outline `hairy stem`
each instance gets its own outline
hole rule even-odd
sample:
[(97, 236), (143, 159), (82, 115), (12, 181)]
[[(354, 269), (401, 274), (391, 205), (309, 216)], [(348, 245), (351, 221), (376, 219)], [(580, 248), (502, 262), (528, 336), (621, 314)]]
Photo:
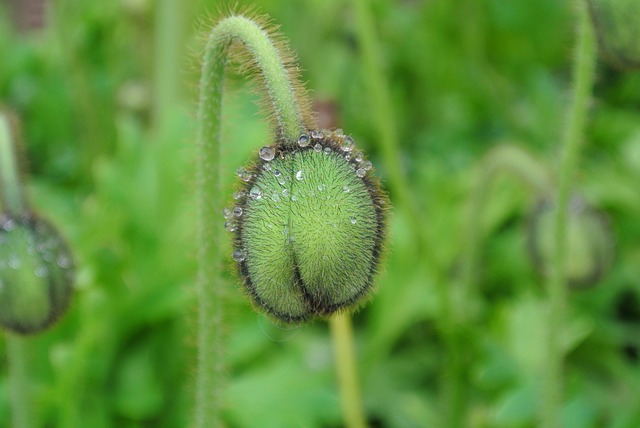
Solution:
[[(31, 428), (36, 426), (29, 386), (29, 365), (27, 359), (30, 353), (28, 349), (29, 339), (20, 337), (12, 334), (7, 334), (6, 337), (10, 392), (11, 400), (12, 426), (16, 428)], [(16, 215), (24, 211), (26, 207), (26, 202), (23, 196), (18, 169), (16, 154), (17, 141), (12, 129), (8, 114), (0, 109), (0, 212)]]
[(222, 425), (221, 416), (224, 379), (224, 339), (223, 328), (224, 312), (227, 298), (224, 290), (222, 241), (220, 216), (223, 206), (221, 183), (222, 170), (220, 137), (222, 96), (225, 71), (230, 48), (233, 42), (238, 41), (247, 49), (256, 65), (266, 87), (270, 111), (276, 122), (276, 133), (293, 144), (305, 129), (303, 111), (294, 84), (276, 47), (266, 32), (250, 19), (240, 16), (232, 16), (220, 21), (211, 31), (204, 55), (200, 85), (197, 174), (198, 258), (198, 277), (197, 284), (199, 308), (198, 319), (198, 346), (195, 423), (196, 428), (209, 428)]
[(367, 426), (364, 414), (356, 367), (356, 359), (353, 344), (353, 335), (350, 315), (339, 313), (334, 316), (329, 320), (334, 347), (339, 385), (346, 427), (351, 428), (363, 428)]
[(593, 84), (596, 55), (596, 45), (594, 32), (590, 22), (585, 2), (579, 2), (579, 22), (575, 60), (573, 74), (573, 97), (563, 140), (563, 155), (560, 170), (554, 223), (555, 231), (554, 255), (547, 287), (549, 302), (548, 331), (547, 370), (544, 388), (544, 404), (541, 424), (545, 428), (555, 428), (561, 426), (560, 413), (563, 396), (563, 362), (562, 335), (566, 314), (566, 290), (567, 286), (565, 277), (567, 237), (567, 213), (571, 182), (574, 177), (582, 143), (585, 123)]

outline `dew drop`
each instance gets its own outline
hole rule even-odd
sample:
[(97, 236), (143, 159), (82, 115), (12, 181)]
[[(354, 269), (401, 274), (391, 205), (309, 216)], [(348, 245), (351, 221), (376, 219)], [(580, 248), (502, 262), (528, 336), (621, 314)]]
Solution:
[(236, 173), (240, 179), (246, 182), (250, 181), (253, 176), (253, 175), (244, 168), (242, 167), (241, 167), (236, 170)]
[(311, 133), (311, 137), (314, 139), (319, 139), (323, 138), (323, 132), (318, 130), (312, 130)]
[(266, 161), (271, 161), (275, 156), (275, 152), (276, 154), (275, 148), (268, 146), (264, 146), (259, 150), (259, 154), (260, 158)]
[(40, 278), (41, 278), (45, 277), (48, 273), (48, 269), (44, 266), (40, 266), (35, 269), (35, 275)]
[(323, 153), (327, 155), (331, 153), (332, 152), (331, 148), (327, 147), (325, 147), (323, 151)]
[(301, 147), (303, 148), (308, 146), (310, 141), (309, 137), (305, 134), (302, 134), (298, 139), (297, 144), (298, 142), (299, 147)]
[(363, 177), (366, 175), (366, 171), (362, 168), (358, 168), (360, 169), (357, 169), (356, 174), (357, 176), (362, 178)]
[(298, 196), (294, 194), (294, 195), (291, 196), (291, 201), (296, 202), (298, 200)]
[(243, 198), (245, 195), (246, 197), (246, 191), (242, 190), (238, 191), (233, 194), (233, 199), (236, 200)]
[(341, 137), (345, 134), (344, 133), (343, 129), (339, 128), (338, 128), (334, 130), (334, 133), (336, 137)]
[(356, 224), (357, 222), (356, 218), (355, 217), (351, 217), (350, 220), (351, 224)]
[(372, 163), (369, 161), (365, 161), (359, 166), (366, 171), (370, 170), (372, 167)]
[(267, 172), (272, 170), (272, 166), (268, 163), (264, 163), (266, 164), (263, 164), (262, 169)]
[(344, 158), (346, 161), (350, 161), (351, 159), (351, 155), (352, 154), (349, 153), (345, 154)]
[(346, 152), (351, 152), (353, 149), (355, 145), (353, 138), (349, 136), (347, 136), (343, 141), (341, 147), (342, 150)]
[(279, 176), (277, 176), (277, 180), (280, 185), (285, 185), (285, 184), (287, 180), (281, 175)]
[(290, 193), (291, 192), (287, 189), (285, 189), (282, 191), (282, 195), (286, 198), (288, 198), (288, 197)]
[(359, 152), (354, 153), (354, 158), (357, 163), (362, 162), (364, 158), (362, 152), (361, 152), (357, 151)]
[(239, 217), (242, 216), (243, 213), (243, 209), (240, 207), (235, 207), (233, 210), (233, 214), (235, 217)]
[(250, 191), (249, 194), (252, 199), (257, 200), (262, 198), (262, 190), (257, 186), (253, 186)]
[(275, 170), (274, 170), (273, 174), (275, 174), (273, 175), (277, 177), (281, 176), (281, 171), (277, 169)]
[(296, 174), (296, 180), (300, 181), (304, 180), (304, 172), (301, 170), (299, 170)]
[(246, 258), (246, 252), (243, 250), (235, 250), (233, 253), (233, 257), (235, 261), (240, 262), (244, 261)]
[(233, 215), (233, 213), (232, 208), (228, 207), (225, 207), (223, 210), (223, 215), (225, 219), (228, 219), (232, 217)]
[(349, 186), (343, 186), (343, 192), (345, 193), (349, 193), (351, 190)]
[(273, 193), (271, 197), (271, 200), (275, 202), (279, 202), (280, 201), (280, 197), (279, 197), (278, 193)]
[(233, 232), (237, 229), (237, 225), (235, 221), (233, 220), (227, 220), (225, 223), (225, 229), (228, 231)]
[(319, 186), (318, 184), (318, 189), (319, 191), (323, 191), (326, 187), (325, 184), (320, 184)]
[(318, 143), (317, 142), (314, 146), (314, 151), (319, 152), (322, 150), (322, 145)]

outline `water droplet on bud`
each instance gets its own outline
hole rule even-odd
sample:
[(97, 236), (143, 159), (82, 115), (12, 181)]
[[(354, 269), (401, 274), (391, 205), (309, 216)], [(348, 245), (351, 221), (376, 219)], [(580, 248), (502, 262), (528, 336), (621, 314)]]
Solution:
[(233, 253), (233, 257), (235, 261), (240, 262), (244, 261), (246, 258), (246, 252), (243, 250), (235, 250)]
[(241, 180), (246, 182), (250, 181), (253, 175), (249, 172), (243, 167), (241, 167), (236, 170), (236, 173)]
[(341, 147), (342, 150), (346, 152), (351, 152), (353, 149), (355, 145), (353, 138), (349, 136), (347, 136), (343, 141)]
[(257, 200), (262, 198), (262, 190), (257, 186), (253, 186), (250, 191), (249, 194), (252, 199)]
[(309, 137), (305, 134), (302, 134), (298, 139), (298, 145), (303, 148), (308, 146), (310, 141)]
[(266, 161), (270, 161), (275, 158), (275, 154), (276, 152), (274, 148), (269, 146), (264, 146), (259, 150), (259, 154), (260, 158)]

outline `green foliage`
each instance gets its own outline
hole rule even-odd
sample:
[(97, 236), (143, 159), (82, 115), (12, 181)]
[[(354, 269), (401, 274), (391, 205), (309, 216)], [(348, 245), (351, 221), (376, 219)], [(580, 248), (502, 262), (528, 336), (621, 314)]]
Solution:
[[(192, 321), (195, 306), (194, 183), (194, 142), (193, 94), (182, 87), (174, 119), (157, 126), (151, 106), (154, 9), (146, 2), (84, 0), (68, 10), (65, 22), (50, 22), (56, 28), (23, 35), (13, 30), (5, 2), (0, 3), (0, 98), (23, 118), (26, 155), (33, 173), (27, 187), (35, 208), (56, 224), (74, 252), (77, 266), (77, 294), (61, 323), (33, 339), (30, 379), (42, 427), (184, 427), (190, 415), (194, 366)], [(392, 191), (389, 251), (374, 300), (353, 317), (366, 413), (373, 425), (389, 427), (444, 426), (441, 374), (449, 368), (440, 321), (443, 307), (436, 292), (443, 283), (452, 293), (459, 289), (461, 261), (467, 244), (468, 205), (484, 153), (498, 144), (517, 142), (554, 170), (567, 102), (574, 23), (570, 2), (551, 0), (370, 1), (399, 137), (399, 155), (409, 180), (409, 192), (436, 247), (440, 267), (426, 262), (407, 212)], [(562, 413), (567, 428), (640, 426), (640, 280), (640, 197), (639, 73), (622, 73), (600, 62), (581, 164), (573, 183), (588, 203), (607, 213), (615, 240), (615, 258), (609, 272), (590, 289), (569, 292), (569, 311), (562, 339), (567, 386)], [(469, 427), (513, 428), (537, 426), (545, 351), (543, 325), (547, 315), (541, 280), (527, 257), (525, 224), (534, 193), (501, 176), (488, 195), (479, 226), (480, 262), (472, 301), (456, 309), (477, 318), (462, 331), (463, 386), (469, 402), (464, 418)], [(229, 300), (228, 387), (225, 414), (229, 427), (340, 426), (341, 420), (327, 328), (321, 323), (286, 329), (251, 311), (233, 278), (232, 247), (224, 243), (228, 261), (222, 268)], [(383, 181), (389, 180), (371, 122), (352, 10), (343, 0), (265, 1), (254, 2), (280, 25), (300, 59), (303, 75), (317, 98), (330, 99), (340, 112), (340, 122), (367, 152)], [(268, 127), (256, 119), (255, 97), (241, 91), (238, 77), (227, 82), (233, 94), (224, 103), (226, 148), (222, 196), (231, 200), (233, 172), (270, 140)], [(10, 427), (8, 367), (0, 362), (0, 427)], [(183, 12), (190, 23), (206, 13), (204, 1)], [(197, 73), (185, 65), (180, 77), (186, 85), (197, 85)], [(188, 49), (183, 47), (173, 64), (188, 63)], [(184, 37), (190, 48), (199, 49), (194, 33)], [(129, 3), (148, 4), (132, 16)], [(123, 102), (139, 92), (142, 103)], [(70, 76), (67, 50), (75, 52)], [(5, 340), (0, 340), (0, 355), (5, 355)], [(70, 36), (64, 43), (51, 34)], [(222, 228), (223, 218), (212, 212)]]

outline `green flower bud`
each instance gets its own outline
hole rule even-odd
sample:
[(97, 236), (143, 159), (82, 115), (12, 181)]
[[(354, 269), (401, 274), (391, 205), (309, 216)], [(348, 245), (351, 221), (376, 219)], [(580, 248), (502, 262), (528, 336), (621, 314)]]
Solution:
[(636, 0), (588, 0), (589, 8), (603, 56), (615, 66), (626, 69), (640, 69), (640, 2)]
[(260, 148), (258, 161), (250, 169), (240, 168), (237, 173), (243, 183), (243, 189), (233, 195), (237, 203), (235, 207), (225, 209), (226, 229), (235, 233), (233, 258), (236, 262), (245, 287), (255, 305), (280, 322), (294, 323), (357, 307), (371, 295), (373, 278), (379, 264), (385, 233), (386, 196), (381, 190), (377, 179), (372, 176), (372, 166), (354, 146), (353, 140), (340, 131), (313, 130), (301, 136), (296, 144), (281, 144)]
[(67, 309), (72, 291), (73, 263), (69, 248), (54, 228), (47, 222), (30, 214), (15, 216), (5, 214), (0, 217), (0, 325), (9, 330), (23, 334), (39, 332), (54, 323)]
[[(574, 196), (570, 202), (567, 220), (566, 267), (566, 279), (569, 285), (574, 288), (584, 288), (594, 284), (602, 278), (612, 265), (614, 250), (614, 238), (607, 217), (603, 214), (587, 204), (582, 198)], [(553, 202), (546, 200), (539, 203), (530, 217), (528, 229), (528, 249), (534, 265), (541, 274), (547, 275), (554, 252), (554, 231), (555, 209)]]

